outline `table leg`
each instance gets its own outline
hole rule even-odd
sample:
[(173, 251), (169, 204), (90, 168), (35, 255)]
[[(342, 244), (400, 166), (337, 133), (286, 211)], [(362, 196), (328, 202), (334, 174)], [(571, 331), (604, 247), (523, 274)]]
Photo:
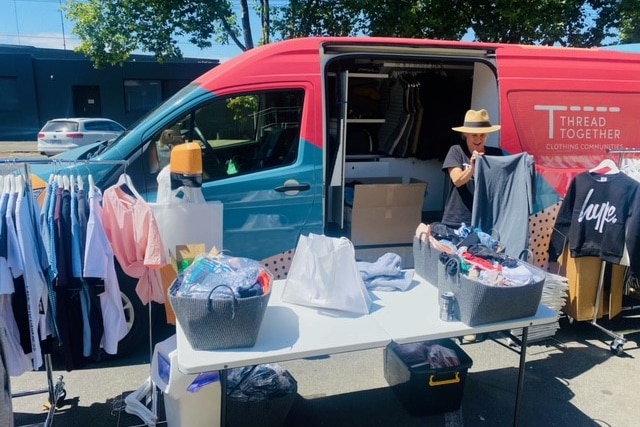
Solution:
[(523, 327), (522, 334), (520, 347), (521, 347), (520, 353), (519, 368), (518, 379), (515, 404), (513, 426), (515, 427), (519, 426), (520, 405), (521, 394), (524, 386), (525, 364), (526, 360), (526, 354), (528, 335), (528, 327)]
[(221, 390), (220, 415), (220, 420), (219, 427), (226, 427), (226, 415), (227, 393), (227, 388), (228, 386), (227, 381), (228, 369), (223, 369), (219, 371)]

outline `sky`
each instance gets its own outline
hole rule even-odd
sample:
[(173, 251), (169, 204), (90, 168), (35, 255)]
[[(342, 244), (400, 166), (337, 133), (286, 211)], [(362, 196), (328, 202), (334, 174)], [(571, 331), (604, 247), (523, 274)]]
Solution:
[[(71, 50), (79, 44), (79, 40), (72, 32), (74, 24), (66, 19), (60, 7), (65, 4), (68, 0), (0, 0), (0, 44), (7, 44)], [(187, 42), (178, 44), (184, 56), (196, 58), (218, 59), (222, 62), (242, 52), (235, 44), (226, 46), (214, 45), (206, 50), (201, 50)], [(252, 20), (252, 27), (254, 31), (254, 43), (259, 39), (259, 21), (257, 16), (254, 23)]]

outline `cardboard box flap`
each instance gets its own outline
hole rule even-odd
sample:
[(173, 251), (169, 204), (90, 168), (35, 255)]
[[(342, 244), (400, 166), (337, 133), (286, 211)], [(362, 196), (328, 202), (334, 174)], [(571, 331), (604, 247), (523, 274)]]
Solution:
[(383, 207), (419, 206), (421, 208), (423, 203), (426, 187), (426, 183), (413, 183), (409, 184), (388, 184), (356, 185), (354, 197), (354, 209), (360, 208)]

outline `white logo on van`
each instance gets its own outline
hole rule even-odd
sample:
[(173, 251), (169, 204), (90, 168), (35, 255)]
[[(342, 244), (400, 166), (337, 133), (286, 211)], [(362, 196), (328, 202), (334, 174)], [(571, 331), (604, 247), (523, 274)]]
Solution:
[(612, 128), (607, 126), (607, 117), (611, 114), (616, 114), (621, 112), (621, 108), (617, 106), (590, 106), (568, 105), (534, 105), (534, 111), (548, 111), (548, 138), (553, 139), (557, 137), (563, 140), (593, 140), (597, 141), (610, 140), (620, 140), (622, 131), (618, 128)]

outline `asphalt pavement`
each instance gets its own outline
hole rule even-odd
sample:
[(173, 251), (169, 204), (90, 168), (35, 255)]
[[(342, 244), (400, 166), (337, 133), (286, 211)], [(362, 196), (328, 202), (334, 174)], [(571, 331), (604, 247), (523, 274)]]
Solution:
[(37, 141), (0, 141), (0, 159), (8, 159), (39, 158), (46, 158), (37, 152)]
[[(298, 393), (284, 427), (433, 426), (453, 427), (458, 426), (509, 426), (513, 424), (520, 347), (511, 345), (508, 339), (494, 333), (481, 342), (462, 345), (462, 349), (471, 357), (473, 364), (467, 371), (460, 410), (438, 415), (412, 417), (388, 385), (384, 377), (383, 350), (378, 349), (280, 363), (292, 373), (298, 384)], [(530, 344), (527, 349), (527, 361), (519, 423), (522, 427), (545, 426), (590, 427), (601, 426), (631, 427), (639, 425), (636, 418), (640, 392), (639, 387), (640, 365), (636, 359), (640, 356), (640, 315), (637, 310), (627, 310), (611, 321), (599, 320), (598, 325), (616, 333), (623, 334), (627, 340), (620, 355), (615, 354), (609, 349), (613, 338), (589, 322), (571, 322), (562, 317), (556, 336)], [(139, 388), (150, 374), (149, 343), (141, 343), (139, 353), (126, 357), (107, 359), (70, 372), (63, 371), (58, 355), (54, 354), (53, 380), (62, 376), (66, 395), (51, 419), (56, 427), (90, 426), (95, 427), (128, 427), (146, 425), (140, 418), (125, 411), (124, 398)], [(47, 402), (46, 393), (13, 398), (15, 426), (42, 425), (48, 416), (44, 408)], [(38, 371), (11, 378), (13, 393), (47, 387), (46, 371)], [(157, 328), (153, 335), (153, 343), (164, 339), (173, 333), (173, 327)], [(166, 425), (161, 395), (158, 400), (158, 425)]]

